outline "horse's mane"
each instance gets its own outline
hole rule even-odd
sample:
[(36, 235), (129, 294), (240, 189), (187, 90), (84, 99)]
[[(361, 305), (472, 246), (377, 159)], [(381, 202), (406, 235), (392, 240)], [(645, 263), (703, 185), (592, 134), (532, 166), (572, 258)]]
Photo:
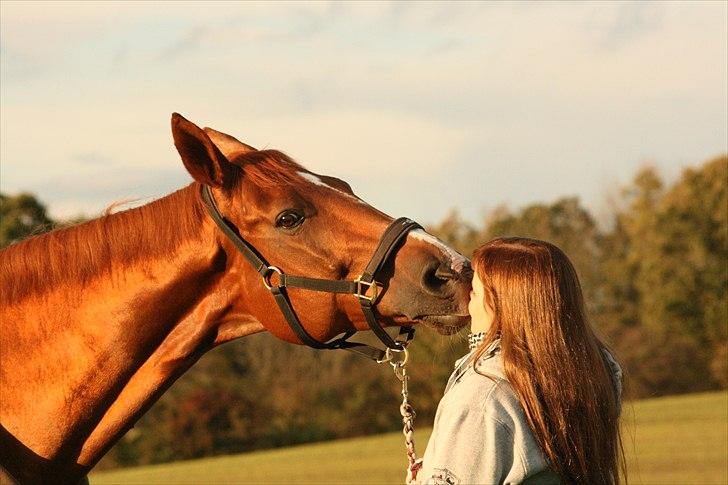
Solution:
[(133, 262), (172, 251), (183, 241), (192, 238), (198, 231), (204, 212), (199, 195), (199, 184), (191, 185), (143, 206), (104, 216), (77, 225), (59, 229), (15, 243), (0, 252), (0, 286), (3, 290), (3, 300), (12, 301), (70, 281), (84, 283), (100, 275), (111, 274), (113, 264)]
[[(207, 214), (200, 197), (200, 184), (193, 184), (143, 206), (104, 216), (78, 225), (58, 229), (14, 244), (0, 251), (0, 289), (0, 300), (13, 301), (71, 281), (83, 284), (102, 274), (111, 274), (113, 264), (130, 263), (172, 252), (183, 242), (198, 236), (200, 223)], [(244, 166), (244, 178), (263, 188), (279, 185), (302, 186), (305, 182), (298, 172), (303, 171), (302, 167), (283, 153), (273, 150), (263, 150), (246, 154), (236, 159), (236, 163)]]

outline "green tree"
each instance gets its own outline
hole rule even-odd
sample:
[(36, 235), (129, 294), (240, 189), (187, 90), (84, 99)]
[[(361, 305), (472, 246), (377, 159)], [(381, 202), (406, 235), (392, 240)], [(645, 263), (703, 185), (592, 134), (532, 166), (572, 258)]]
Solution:
[(481, 242), (479, 231), (461, 218), (459, 213), (456, 209), (452, 209), (448, 214), (439, 224), (427, 227), (428, 232), (436, 236), (446, 244), (460, 252), (462, 254), (469, 257)]
[[(649, 253), (652, 243), (648, 240), (656, 224), (655, 207), (664, 192), (664, 185), (657, 171), (652, 167), (645, 167), (638, 172), (631, 183), (620, 190), (621, 206), (615, 207), (611, 229), (604, 232), (600, 238), (598, 294), (593, 315), (596, 326), (617, 355), (627, 375), (626, 391), (633, 397), (654, 394), (658, 388), (665, 385), (663, 370), (665, 361), (670, 357), (661, 353), (664, 345), (656, 345), (663, 339), (663, 335), (654, 335), (643, 326), (641, 309), (643, 292), (638, 277), (643, 273), (647, 264), (645, 254), (651, 257)], [(657, 366), (644, 365), (651, 359), (653, 363), (660, 362)]]
[(596, 297), (592, 319), (608, 342), (615, 342), (624, 331), (636, 327), (639, 323), (639, 294), (634, 284), (635, 274), (639, 267), (629, 260), (629, 253), (631, 248), (629, 235), (625, 227), (625, 223), (622, 217), (617, 216), (613, 222), (612, 229), (603, 233), (599, 240), (599, 262), (597, 288), (595, 292)]
[(728, 228), (726, 184), (728, 173), (727, 157), (720, 157), (694, 169), (687, 169), (673, 186), (666, 188), (654, 168), (642, 169), (623, 193), (628, 206), (616, 214), (614, 228), (602, 241), (602, 246), (599, 320), (609, 333), (627, 370), (630, 393), (637, 396), (697, 391), (726, 385), (726, 343), (728, 271), (727, 233)]
[(514, 236), (534, 238), (551, 242), (564, 251), (575, 266), (582, 285), (587, 305), (587, 312), (594, 314), (594, 306), (597, 296), (598, 278), (599, 231), (594, 219), (580, 203), (578, 197), (566, 197), (549, 204), (545, 203), (533, 204), (513, 213), (502, 207), (498, 208), (490, 214), (480, 238), (482, 242), (498, 237)]
[(27, 193), (23, 193), (13, 196), (0, 193), (0, 248), (5, 247), (30, 235), (42, 233), (50, 229), (54, 223), (46, 214), (46, 207), (34, 195)]
[(710, 161), (695, 169), (686, 169), (677, 183), (666, 192), (657, 205), (652, 234), (646, 238), (650, 246), (642, 255), (648, 264), (641, 273), (642, 310), (641, 319), (646, 326), (658, 328), (692, 342), (696, 348), (695, 361), (707, 364), (708, 369), (695, 369), (707, 377), (699, 380), (707, 387), (713, 387), (717, 384), (727, 385), (726, 342), (728, 338), (728, 315), (726, 298), (728, 294), (728, 157), (723, 156)]

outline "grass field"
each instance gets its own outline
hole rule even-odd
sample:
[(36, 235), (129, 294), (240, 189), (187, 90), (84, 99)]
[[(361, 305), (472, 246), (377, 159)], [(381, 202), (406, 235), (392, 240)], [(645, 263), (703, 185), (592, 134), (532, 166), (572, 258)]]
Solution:
[[(132, 484), (289, 483), (365, 483), (374, 484), (403, 483), (405, 459), (402, 436), (399, 432), (375, 436), (344, 440), (229, 456), (97, 473), (90, 475), (91, 485), (114, 484)], [(628, 483), (657, 484), (728, 484), (728, 391), (662, 398), (626, 403), (624, 409), (624, 438), (629, 470)], [(416, 435), (417, 450), (422, 455), (430, 429), (423, 428)]]

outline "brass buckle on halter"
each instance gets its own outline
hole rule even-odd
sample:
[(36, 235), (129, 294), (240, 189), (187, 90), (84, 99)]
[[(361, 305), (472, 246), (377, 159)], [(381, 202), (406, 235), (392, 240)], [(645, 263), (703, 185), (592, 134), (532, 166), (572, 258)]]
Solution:
[(279, 276), (279, 284), (276, 286), (279, 287), (284, 286), (280, 284), (280, 278), (283, 274), (282, 270), (274, 266), (268, 266), (265, 272), (262, 277), (263, 277), (263, 282), (265, 286), (268, 290), (272, 290), (273, 286), (270, 279), (273, 273), (277, 273)]
[[(363, 281), (360, 276), (353, 281), (356, 283), (356, 291), (354, 294), (357, 298), (366, 300), (375, 303), (383, 286), (376, 281), (371, 282)], [(372, 296), (367, 296), (366, 294), (371, 288)]]

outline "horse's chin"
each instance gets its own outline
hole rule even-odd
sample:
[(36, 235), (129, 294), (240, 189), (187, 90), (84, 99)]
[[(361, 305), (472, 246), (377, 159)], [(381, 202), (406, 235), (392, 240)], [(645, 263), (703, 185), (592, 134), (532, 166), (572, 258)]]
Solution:
[(418, 318), (417, 320), (436, 331), (442, 335), (452, 335), (462, 330), (465, 326), (469, 325), (471, 320), (469, 315), (429, 315)]

